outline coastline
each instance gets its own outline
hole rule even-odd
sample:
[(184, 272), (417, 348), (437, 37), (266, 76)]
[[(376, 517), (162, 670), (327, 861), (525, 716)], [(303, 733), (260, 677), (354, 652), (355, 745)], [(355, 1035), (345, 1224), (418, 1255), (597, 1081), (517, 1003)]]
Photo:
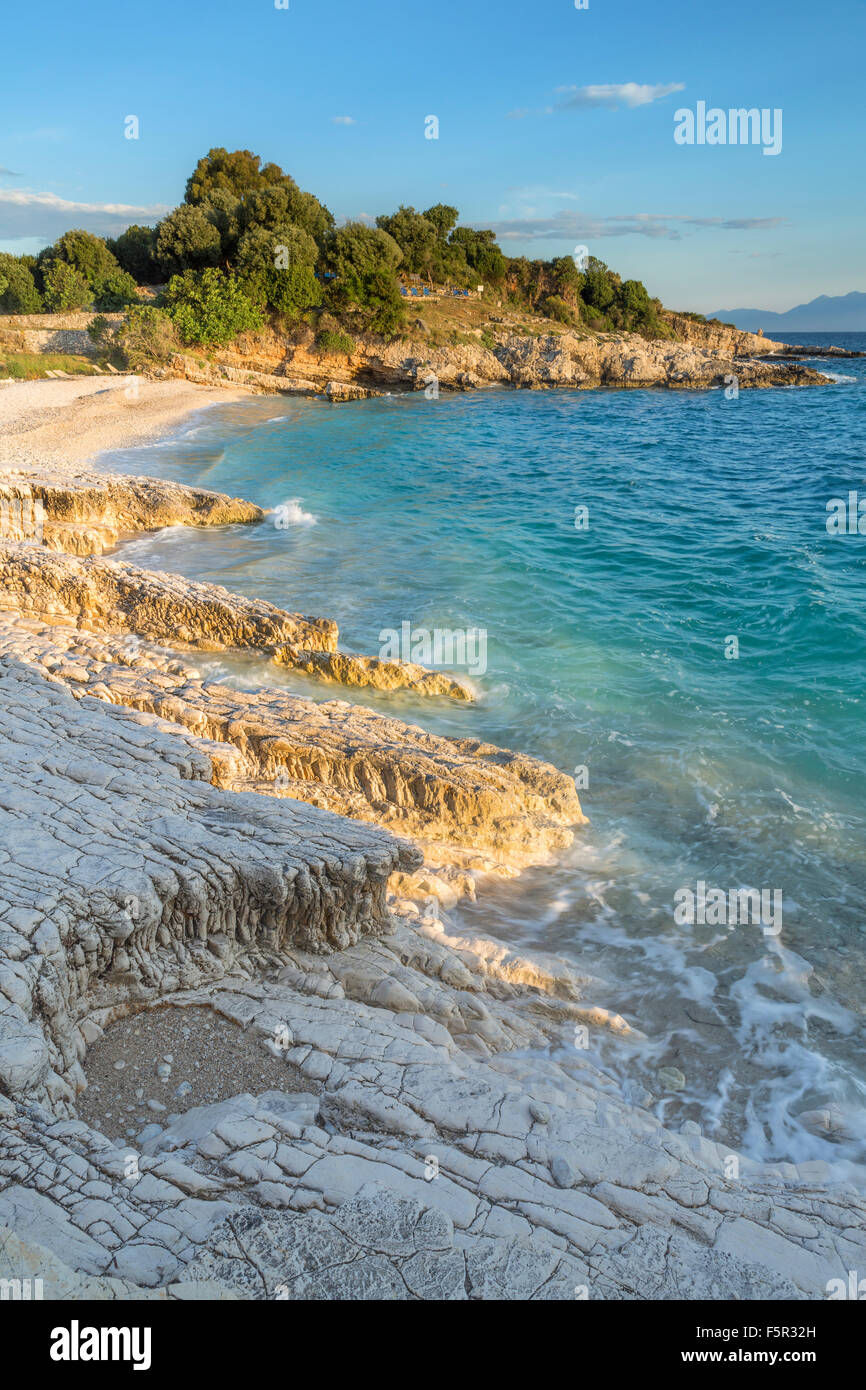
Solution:
[[(572, 1297), (585, 1284), (617, 1298), (693, 1296), (813, 1298), (863, 1254), (864, 1201), (848, 1188), (829, 1194), (817, 1165), (762, 1167), (715, 1145), (687, 1126), (674, 1136), (646, 1108), (605, 1094), (605, 1083), (567, 1042), (578, 1026), (631, 1030), (587, 999), (591, 986), (554, 957), (516, 954), (498, 942), (460, 939), (448, 925), (447, 908), (491, 872), (510, 873), (561, 851), (582, 813), (567, 779), (529, 757), (428, 735), (340, 700), (316, 710), (280, 692), (248, 698), (201, 680), (190, 650), (312, 650), (314, 620), (245, 601), (99, 558), (100, 550), (41, 553), (17, 540), (4, 545), (4, 588), (17, 612), (2, 621), (2, 691), (9, 718), (52, 769), (40, 786), (13, 760), (11, 775), (43, 863), (54, 864), (63, 843), (54, 807), (77, 801), (76, 855), (101, 862), (96, 882), (71, 863), (61, 932), (45, 932), (41, 884), (12, 874), (16, 977), (0, 1026), (1, 1112), (16, 1145), (0, 1189), (0, 1218), (24, 1261), (28, 1242), (60, 1287), (132, 1298), (153, 1289), (172, 1297), (254, 1297), (249, 1255), (227, 1233), (246, 1223), (270, 1252), (264, 1263), (272, 1283), (287, 1281), (278, 1253), (290, 1239), (326, 1242), (347, 1231), (371, 1296), (466, 1297)], [(194, 410), (232, 397), (180, 383), (142, 383), (138, 402), (102, 381), (90, 391), (70, 381), (19, 398), (1, 456), (5, 467), (57, 478), (54, 523), (111, 532), (133, 505), (94, 455), (155, 438)], [(229, 1096), (188, 1106), (146, 1068), (151, 1123), (126, 1142), (99, 1133), (113, 1116), (111, 1094), (92, 1104), (91, 1124), (76, 1119), (92, 1048), (104, 1081), (127, 1050), (112, 1050), (113, 1029), (132, 1020), (148, 1044), (148, 1021), (173, 1010), (179, 1053), (200, 1015), (242, 1031), (249, 1053)], [(29, 1178), (49, 1145), (69, 1184), (49, 1200)], [(283, 1066), (287, 1088), (254, 1098), (257, 1055)], [(112, 1187), (98, 1214), (78, 1200), (83, 1163), (87, 1178)], [(197, 490), (161, 485), (159, 505), (202, 509)], [(143, 1184), (123, 1185), (124, 1148), (136, 1150)], [(345, 1273), (320, 1278), (328, 1297), (349, 1296)], [(295, 1296), (309, 1296), (310, 1275), (298, 1270), (289, 1280)], [(383, 1261), (376, 1232), (402, 1231)], [(65, 413), (40, 422), (51, 395)], [(319, 627), (324, 658), (337, 635)], [(99, 787), (114, 786), (108, 817)]]
[(200, 386), (179, 378), (158, 382), (135, 376), (17, 382), (0, 390), (0, 468), (44, 466), (60, 477), (85, 463), (94, 466), (98, 454), (151, 442), (171, 431), (195, 410), (250, 397), (248, 389)]

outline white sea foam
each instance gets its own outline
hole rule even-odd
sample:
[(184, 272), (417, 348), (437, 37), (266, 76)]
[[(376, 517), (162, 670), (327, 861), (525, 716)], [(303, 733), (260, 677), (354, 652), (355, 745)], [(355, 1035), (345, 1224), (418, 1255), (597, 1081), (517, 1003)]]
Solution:
[(293, 526), (309, 527), (317, 524), (318, 517), (302, 508), (300, 499), (294, 498), (282, 504), (275, 509), (275, 524), (278, 529), (286, 529)]

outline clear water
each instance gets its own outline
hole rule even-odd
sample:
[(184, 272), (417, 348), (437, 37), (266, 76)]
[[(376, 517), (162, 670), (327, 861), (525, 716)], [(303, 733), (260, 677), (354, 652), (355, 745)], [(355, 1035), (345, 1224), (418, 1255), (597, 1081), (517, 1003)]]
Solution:
[[(832, 387), (744, 392), (731, 401), (721, 392), (616, 391), (399, 396), (332, 407), (320, 401), (260, 398), (207, 411), (175, 439), (122, 455), (122, 466), (224, 490), (270, 507), (289, 504), (289, 525), (167, 531), (128, 543), (124, 557), (265, 598), (294, 611), (337, 618), (343, 649), (377, 654), (383, 627), (486, 628), (489, 658), (476, 706), (385, 695), (363, 700), (439, 732), (479, 736), (536, 754), (566, 771), (589, 769), (582, 800), (590, 821), (561, 863), (491, 888), (460, 912), (460, 927), (566, 955), (597, 978), (591, 999), (624, 1015), (647, 1039), (624, 1041), (593, 1030), (589, 1054), (616, 1085), (644, 1086), (667, 1122), (697, 1119), (708, 1133), (770, 1160), (826, 1159), (850, 1177), (866, 1172), (866, 944), (863, 903), (866, 892), (864, 666), (866, 651), (866, 536), (829, 536), (825, 503), (856, 488), (866, 498), (866, 359), (822, 363), (840, 379)], [(779, 889), (784, 921), (778, 937), (753, 926), (677, 925), (673, 894), (699, 880), (717, 888)], [(345, 696), (248, 658), (210, 665), (240, 683), (277, 682), (320, 699)], [(844, 1138), (815, 1134), (796, 1117), (832, 1104), (847, 1116)], [(656, 1072), (669, 1064), (686, 1074), (685, 1091), (664, 1095)], [(828, 335), (826, 340), (866, 349), (866, 335)], [(575, 507), (589, 507), (589, 529), (575, 530)]]

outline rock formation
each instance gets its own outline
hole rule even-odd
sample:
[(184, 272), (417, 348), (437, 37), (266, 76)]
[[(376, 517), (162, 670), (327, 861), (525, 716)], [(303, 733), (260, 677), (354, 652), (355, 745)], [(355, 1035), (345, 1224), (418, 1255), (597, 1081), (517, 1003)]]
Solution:
[(650, 340), (633, 333), (591, 333), (549, 328), (533, 337), (505, 326), (495, 332), (493, 344), (482, 342), (479, 329), (474, 340), (435, 348), (416, 335), (386, 343), (373, 338), (359, 340), (355, 352), (337, 359), (320, 356), (308, 346), (287, 346), (285, 339), (271, 332), (246, 335), (218, 353), (209, 364), (180, 353), (173, 360), (170, 371), (197, 383), (243, 385), (258, 391), (325, 395), (332, 400), (355, 399), (359, 394), (380, 395), (383, 389), (424, 390), (434, 377), (440, 388), (462, 390), (494, 385), (527, 388), (565, 387), (591, 388), (600, 386), (690, 388), (721, 386), (735, 375), (741, 388), (829, 383), (829, 379), (809, 367), (765, 360), (785, 346), (720, 325), (702, 325), (683, 316), (679, 338)]
[[(677, 1134), (664, 1127), (647, 1092), (626, 1099), (577, 1038), (614, 1034), (623, 1048), (642, 1045), (638, 1029), (593, 1003), (596, 984), (560, 959), (457, 933), (447, 912), (487, 876), (545, 862), (566, 846), (584, 818), (571, 780), (547, 764), (473, 740), (443, 738), (343, 701), (314, 702), (272, 687), (249, 693), (203, 679), (187, 653), (247, 649), (328, 677), (392, 688), (400, 674), (337, 652), (335, 624), (101, 557), (105, 537), (135, 525), (257, 520), (257, 509), (210, 494), (102, 477), (58, 489), (35, 477), (46, 521), (95, 551), (86, 558), (15, 539), (0, 543), (0, 1171), (0, 1280), (42, 1279), (45, 1298), (286, 1299), (815, 1299), (866, 1261), (866, 1202), (819, 1164), (760, 1166), (687, 1122)], [(405, 672), (420, 692), (429, 673)]]

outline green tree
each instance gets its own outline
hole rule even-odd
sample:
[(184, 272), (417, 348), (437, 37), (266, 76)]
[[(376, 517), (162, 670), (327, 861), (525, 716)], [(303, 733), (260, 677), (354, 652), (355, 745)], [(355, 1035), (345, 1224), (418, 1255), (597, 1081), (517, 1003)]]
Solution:
[(166, 308), (183, 340), (188, 344), (213, 345), (227, 342), (240, 333), (261, 328), (264, 321), (260, 309), (246, 296), (236, 276), (224, 274), (215, 268), (207, 268), (199, 272), (189, 270), (171, 279), (166, 292)]
[(617, 298), (620, 306), (626, 318), (627, 325), (637, 327), (643, 324), (650, 316), (652, 307), (649, 295), (642, 282), (634, 280), (626, 280), (621, 284)]
[[(234, 199), (237, 210), (236, 240), (243, 230), (259, 225), (270, 227), (290, 223), (301, 227), (321, 245), (335, 223), (332, 214), (313, 194), (301, 190), (293, 179), (273, 162), (262, 166), (260, 157), (247, 150), (229, 152), (223, 148), (214, 148), (199, 162), (187, 183), (186, 203), (219, 210), (218, 225), (222, 234), (225, 251), (226, 230), (223, 223), (229, 201)], [(230, 246), (226, 252), (230, 257), (233, 250)]]
[(200, 206), (207, 219), (216, 229), (219, 235), (221, 255), (224, 265), (228, 266), (234, 258), (243, 228), (243, 205), (240, 199), (226, 189), (216, 189), (207, 201)]
[(46, 308), (52, 312), (65, 312), (92, 308), (94, 296), (93, 292), (84, 276), (73, 266), (61, 259), (50, 264), (44, 274), (44, 298)]
[(94, 288), (95, 305), (98, 309), (109, 312), (116, 311), (138, 302), (137, 284), (132, 276), (118, 266), (97, 282)]
[(93, 290), (107, 276), (119, 269), (119, 264), (103, 239), (81, 229), (76, 229), (63, 234), (54, 245), (40, 253), (39, 262), (45, 269), (54, 264), (61, 262), (75, 269)]
[(260, 157), (247, 150), (228, 151), (222, 147), (214, 147), (200, 160), (187, 182), (185, 197), (186, 204), (200, 204), (209, 202), (217, 191), (227, 192), (237, 199), (243, 199), (247, 194), (278, 182), (284, 177), (283, 172), (275, 163), (262, 166)]
[(362, 276), (379, 270), (394, 273), (402, 258), (402, 253), (399, 246), (387, 232), (379, 228), (372, 228), (361, 222), (348, 222), (332, 233), (327, 246), (327, 259), (331, 270), (341, 279)]
[(156, 283), (158, 275), (158, 268), (155, 257), (156, 245), (156, 235), (153, 228), (135, 224), (130, 226), (116, 239), (107, 243), (121, 268), (133, 277), (137, 284), (149, 284)]
[(452, 234), (450, 240), (452, 244), (462, 249), (468, 266), (477, 274), (478, 279), (487, 284), (496, 285), (503, 283), (506, 277), (507, 267), (506, 259), (497, 244), (493, 230), (479, 230), (458, 227)]
[(323, 244), (334, 223), (331, 213), (312, 194), (303, 192), (289, 176), (283, 176), (279, 182), (252, 193), (244, 201), (242, 211), (242, 225), (249, 229), (256, 227), (272, 229), (289, 224), (296, 225), (314, 239), (319, 247)]
[(371, 228), (360, 222), (348, 223), (334, 231), (328, 241), (327, 254), (328, 263), (336, 277), (329, 292), (329, 302), (336, 311), (350, 309), (357, 313), (361, 326), (388, 337), (394, 336), (403, 322), (403, 305), (395, 272), (403, 254), (394, 239), (382, 228)]
[(426, 210), (422, 215), (429, 222), (433, 224), (441, 241), (446, 241), (457, 224), (459, 213), (456, 207), (439, 203)]
[(366, 328), (389, 339), (397, 335), (404, 322), (404, 306), (393, 273), (381, 268), (368, 272), (360, 279), (360, 302), (362, 306), (362, 322)]
[(611, 275), (605, 263), (594, 257), (589, 257), (584, 275), (584, 285), (582, 291), (582, 297), (586, 305), (602, 315), (613, 306), (615, 299), (615, 289)]
[(270, 230), (257, 226), (245, 232), (239, 243), (235, 268), (244, 290), (254, 302), (268, 304), (271, 308), (288, 315), (296, 315), (322, 302), (322, 288), (314, 273), (318, 250), (312, 237), (297, 227), (287, 225)]
[(167, 276), (183, 272), (188, 269), (202, 269), (216, 266), (221, 258), (221, 243), (219, 231), (200, 206), (181, 205), (166, 217), (158, 226), (156, 243), (158, 263), (163, 274)]
[(584, 274), (576, 267), (573, 257), (567, 256), (554, 259), (550, 267), (554, 293), (572, 307), (579, 305), (584, 282)]
[(0, 295), (0, 312), (11, 314), (35, 314), (41, 312), (43, 308), (42, 298), (37, 288), (32, 270), (26, 257), (15, 257), (10, 254), (0, 253), (0, 276), (6, 284)]
[(390, 235), (401, 249), (403, 267), (413, 273), (431, 278), (439, 244), (439, 236), (436, 225), (413, 208), (401, 205), (396, 213), (389, 216), (381, 216), (376, 219), (378, 227)]

